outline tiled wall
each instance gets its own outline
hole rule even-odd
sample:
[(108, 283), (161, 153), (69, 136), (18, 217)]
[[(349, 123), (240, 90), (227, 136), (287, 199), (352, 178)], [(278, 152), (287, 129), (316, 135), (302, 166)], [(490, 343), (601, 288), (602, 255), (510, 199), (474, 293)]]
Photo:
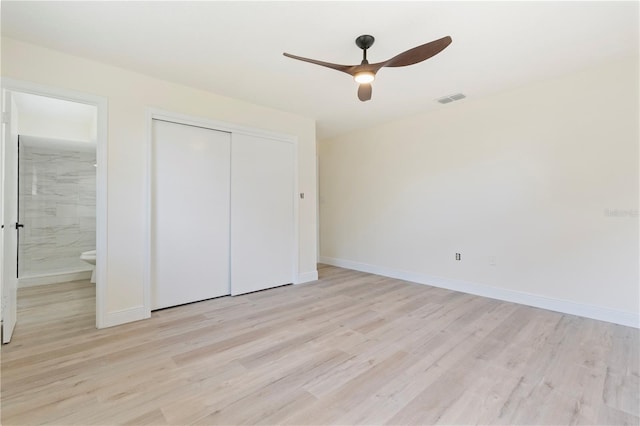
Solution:
[(20, 278), (84, 270), (90, 270), (91, 266), (78, 258), (83, 251), (95, 249), (95, 214), (96, 169), (94, 165), (96, 161), (95, 149), (85, 145), (77, 145), (52, 141), (30, 143), (28, 138), (21, 136), (19, 168), (19, 217), (24, 226), (20, 231), (18, 273)]

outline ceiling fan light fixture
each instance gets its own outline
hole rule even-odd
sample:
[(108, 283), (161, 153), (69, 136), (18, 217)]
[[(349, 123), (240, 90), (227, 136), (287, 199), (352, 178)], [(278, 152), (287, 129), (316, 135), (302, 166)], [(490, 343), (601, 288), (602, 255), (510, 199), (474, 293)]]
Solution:
[(356, 82), (360, 84), (364, 84), (372, 82), (375, 78), (375, 74), (373, 72), (369, 71), (362, 71), (354, 74), (354, 79)]

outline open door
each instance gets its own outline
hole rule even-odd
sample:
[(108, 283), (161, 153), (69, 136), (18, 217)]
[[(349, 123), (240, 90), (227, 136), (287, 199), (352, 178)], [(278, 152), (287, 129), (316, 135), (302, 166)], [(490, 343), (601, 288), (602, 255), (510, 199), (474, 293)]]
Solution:
[(2, 282), (2, 343), (8, 343), (11, 339), (17, 317), (17, 236), (18, 228), (17, 205), (17, 189), (18, 145), (17, 124), (15, 104), (9, 91), (3, 90), (2, 127), (3, 172), (2, 177), (3, 225), (2, 234), (3, 249), (1, 278)]

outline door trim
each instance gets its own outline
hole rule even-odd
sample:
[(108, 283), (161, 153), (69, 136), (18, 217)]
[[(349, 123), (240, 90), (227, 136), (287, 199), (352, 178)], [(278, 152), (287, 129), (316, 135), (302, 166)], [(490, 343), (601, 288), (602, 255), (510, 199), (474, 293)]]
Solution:
[(299, 283), (299, 202), (298, 196), (299, 188), (299, 167), (298, 137), (291, 135), (268, 131), (252, 127), (200, 117), (187, 115), (150, 107), (146, 111), (146, 163), (145, 202), (146, 206), (145, 217), (145, 237), (143, 297), (145, 316), (150, 318), (151, 312), (151, 228), (152, 206), (151, 202), (152, 186), (152, 154), (153, 132), (153, 119), (161, 120), (231, 133), (233, 142), (233, 134), (242, 134), (277, 140), (283, 142), (292, 143), (294, 152), (293, 208), (293, 219), (294, 251), (293, 268), (291, 278), (294, 284)]
[(97, 165), (96, 176), (96, 248), (97, 252), (96, 265), (96, 328), (108, 327), (106, 307), (106, 295), (108, 287), (108, 276), (107, 272), (108, 248), (108, 199), (107, 195), (108, 185), (108, 175), (107, 171), (108, 163), (108, 101), (105, 97), (59, 88), (8, 78), (2, 78), (2, 89), (10, 91), (37, 95), (91, 105), (97, 107), (96, 161)]

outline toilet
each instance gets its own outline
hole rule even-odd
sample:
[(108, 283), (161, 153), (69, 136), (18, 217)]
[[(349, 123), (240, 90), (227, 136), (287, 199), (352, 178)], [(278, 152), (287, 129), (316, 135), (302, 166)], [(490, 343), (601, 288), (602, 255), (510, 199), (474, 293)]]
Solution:
[(95, 273), (96, 257), (96, 250), (92, 250), (81, 253), (80, 258), (82, 260), (94, 266), (92, 270), (91, 280), (90, 282), (92, 283), (96, 283)]

